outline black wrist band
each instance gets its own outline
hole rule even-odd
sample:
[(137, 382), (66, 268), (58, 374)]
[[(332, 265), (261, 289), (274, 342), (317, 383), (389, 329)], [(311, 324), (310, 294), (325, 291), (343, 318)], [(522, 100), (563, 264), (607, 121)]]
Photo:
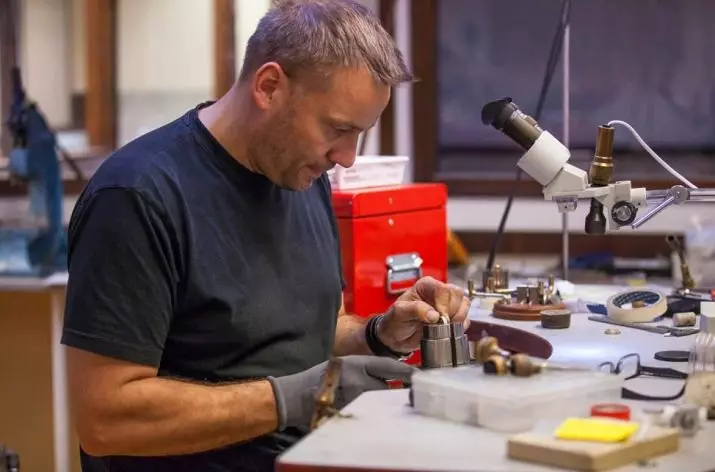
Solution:
[(384, 315), (381, 314), (370, 318), (365, 325), (365, 336), (367, 345), (374, 355), (382, 357), (391, 357), (397, 359), (401, 359), (407, 357), (410, 353), (400, 353), (391, 349), (380, 340), (377, 334), (377, 329), (379, 321)]

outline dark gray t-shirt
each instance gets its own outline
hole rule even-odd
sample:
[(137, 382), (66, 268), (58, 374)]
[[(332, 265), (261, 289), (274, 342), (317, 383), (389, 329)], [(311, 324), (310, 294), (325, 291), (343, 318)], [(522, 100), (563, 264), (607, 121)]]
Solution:
[[(337, 315), (341, 300), (341, 264), (338, 236), (330, 198), (330, 186), (325, 175), (304, 193), (282, 189), (237, 163), (198, 120), (198, 106), (178, 119), (131, 142), (107, 158), (80, 196), (72, 215), (69, 230), (69, 271), (63, 344), (118, 359), (159, 368), (160, 375), (209, 382), (222, 382), (285, 375), (303, 371), (330, 358)], [(236, 471), (273, 470), (274, 458), (300, 436), (295, 430), (210, 452), (172, 457), (139, 458), (121, 457), (94, 458), (81, 452), (84, 472), (113, 471)]]

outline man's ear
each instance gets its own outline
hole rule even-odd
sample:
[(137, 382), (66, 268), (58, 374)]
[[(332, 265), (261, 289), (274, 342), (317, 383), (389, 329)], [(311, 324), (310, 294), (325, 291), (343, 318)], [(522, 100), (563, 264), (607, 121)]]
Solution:
[(257, 106), (261, 109), (266, 110), (284, 101), (288, 92), (288, 78), (280, 65), (274, 62), (269, 62), (260, 67), (254, 75), (252, 91)]

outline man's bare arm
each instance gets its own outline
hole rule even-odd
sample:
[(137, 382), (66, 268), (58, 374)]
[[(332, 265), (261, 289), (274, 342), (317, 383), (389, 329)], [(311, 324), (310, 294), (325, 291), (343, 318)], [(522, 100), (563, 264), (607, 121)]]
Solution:
[(346, 312), (343, 298), (337, 320), (335, 340), (333, 351), (333, 356), (362, 355), (368, 355), (373, 354), (366, 343), (365, 334), (365, 326), (367, 319), (362, 318), (354, 315), (351, 315)]
[(70, 397), (80, 441), (85, 452), (95, 456), (118, 455), (147, 456), (176, 455), (206, 451), (257, 437), (274, 431), (278, 425), (277, 409), (273, 390), (268, 380), (213, 386), (156, 377), (156, 369), (111, 359), (69, 347), (68, 354), (68, 366)]

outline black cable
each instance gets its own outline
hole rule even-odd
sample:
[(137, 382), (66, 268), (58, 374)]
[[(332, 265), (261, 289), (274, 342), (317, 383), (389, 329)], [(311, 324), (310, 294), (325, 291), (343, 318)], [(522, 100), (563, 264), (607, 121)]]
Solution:
[[(536, 121), (539, 121), (545, 103), (546, 97), (562, 51), (564, 37), (566, 28), (569, 24), (571, 0), (563, 0), (561, 10), (560, 19), (551, 47), (544, 77), (538, 99), (536, 110), (533, 116)], [(492, 270), (501, 239), (505, 230), (506, 223), (508, 219), (515, 195), (522, 176), (522, 170), (518, 168), (513, 188), (509, 196), (496, 233), (493, 242), (489, 255), (486, 267), (488, 271)]]

